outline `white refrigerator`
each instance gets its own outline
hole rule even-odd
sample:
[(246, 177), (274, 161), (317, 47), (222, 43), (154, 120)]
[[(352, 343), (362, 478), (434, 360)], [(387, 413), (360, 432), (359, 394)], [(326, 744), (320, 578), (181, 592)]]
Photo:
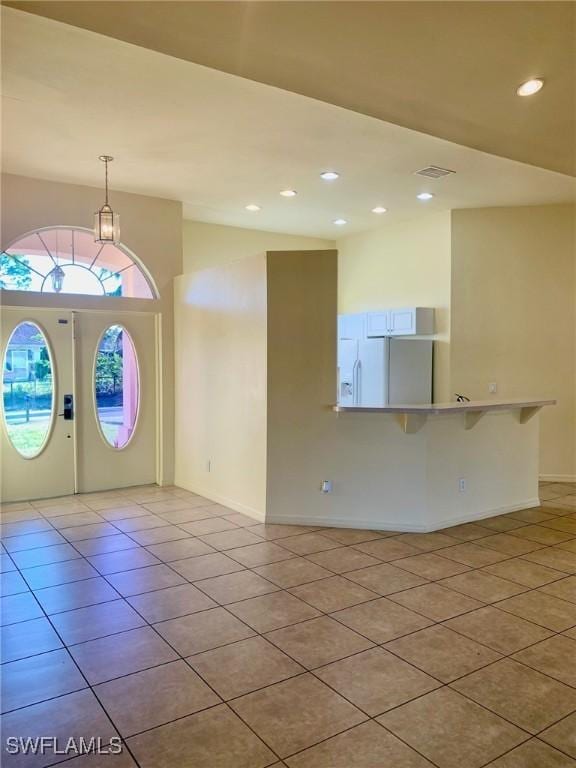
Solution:
[(382, 407), (387, 405), (404, 404), (424, 404), (432, 401), (433, 341), (418, 339), (406, 339), (385, 337), (365, 339), (351, 338), (338, 338), (338, 404), (344, 406)]

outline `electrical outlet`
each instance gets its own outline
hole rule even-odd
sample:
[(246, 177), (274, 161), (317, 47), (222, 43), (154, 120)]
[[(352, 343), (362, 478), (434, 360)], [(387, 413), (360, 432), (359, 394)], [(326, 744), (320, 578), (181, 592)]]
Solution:
[(332, 481), (330, 480), (323, 480), (321, 486), (321, 492), (325, 494), (331, 493), (332, 491)]
[(494, 394), (497, 393), (497, 383), (495, 382), (490, 382), (488, 385), (488, 391), (490, 394)]
[(465, 493), (467, 489), (467, 483), (465, 478), (460, 478), (458, 484), (460, 494), (461, 493)]

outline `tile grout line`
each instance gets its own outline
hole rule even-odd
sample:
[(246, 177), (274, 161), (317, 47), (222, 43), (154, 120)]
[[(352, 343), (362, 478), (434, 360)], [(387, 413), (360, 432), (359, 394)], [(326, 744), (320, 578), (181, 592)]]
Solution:
[[(288, 589), (289, 588), (283, 588), (281, 587), (278, 591), (283, 591), (289, 593), (287, 594), (291, 594)], [(260, 566), (253, 566), (249, 568), (244, 568), (244, 570), (249, 570), (250, 572), (254, 572), (253, 569), (253, 568), (258, 567)], [(436, 625), (442, 625), (442, 622), (434, 621), (433, 619), (433, 626)], [(528, 589), (527, 592), (534, 591), (535, 591), (539, 588), (537, 587), (533, 587), (535, 588)], [(130, 605), (126, 599), (122, 595), (120, 599), (122, 599), (129, 605)], [(321, 611), (321, 613), (323, 616), (327, 616), (330, 615), (323, 611)], [(377, 599), (382, 597), (384, 596), (375, 594), (375, 599)], [(556, 636), (562, 634), (562, 632), (555, 632), (553, 636)], [(257, 632), (257, 636), (262, 637), (264, 636), (259, 632)], [(482, 570), (479, 568), (472, 568), (468, 570)], [(304, 555), (299, 555), (304, 559), (309, 559)], [(164, 564), (169, 566), (170, 568), (169, 564), (164, 561), (160, 561)], [(103, 574), (100, 575), (107, 581), (106, 576)], [(225, 553), (226, 550), (217, 550), (220, 552)], [(435, 580), (430, 582), (428, 583), (434, 583), (440, 580)], [(186, 578), (186, 583), (190, 583), (193, 584), (195, 583), (188, 581)], [(507, 654), (509, 655), (505, 655), (504, 658), (508, 658), (511, 654)], [(564, 578), (568, 578), (570, 574), (566, 574)], [(548, 548), (546, 547), (550, 545), (543, 545), (542, 549), (543, 548)], [(373, 647), (380, 647), (382, 646), (377, 644)], [(296, 556), (298, 556), (298, 553), (292, 553)], [(349, 580), (351, 584), (356, 582), (352, 582), (352, 580)], [(353, 546), (351, 545), (341, 545), (344, 546)], [(154, 591), (163, 591), (161, 590), (151, 590)], [(237, 602), (243, 602), (244, 600), (240, 601), (234, 601)], [(219, 606), (225, 608), (226, 610), (226, 606)], [(415, 669), (419, 669), (418, 667), (414, 667)], [(342, 576), (342, 574), (335, 574), (338, 575)], [(252, 598), (245, 598), (247, 600)], [(568, 601), (563, 601), (568, 603), (570, 602)], [(555, 680), (555, 678), (550, 678), (553, 680)], [(398, 590), (401, 591), (407, 591), (405, 590)], [(268, 687), (269, 686), (264, 686), (264, 688)], [(330, 576), (326, 578), (331, 578), (331, 576)], [(147, 623), (148, 623), (146, 619), (144, 619)], [(545, 676), (549, 677), (551, 676), (547, 675)], [(363, 570), (361, 569), (355, 569), (358, 570)], [(180, 576), (181, 576), (181, 574), (177, 574)], [(312, 553), (307, 553), (310, 554), (314, 554)], [(132, 569), (135, 570), (139, 570), (137, 569)], [(311, 583), (315, 583), (313, 582), (308, 582)], [(183, 660), (186, 662), (186, 659)], [(514, 557), (516, 556), (512, 556), (510, 557)], [(373, 566), (369, 566), (367, 567), (371, 567)], [(113, 574), (109, 574), (107, 575), (111, 575)], [(279, 585), (275, 585), (273, 586), (277, 586)], [(79, 609), (75, 609), (73, 610), (77, 610)], [(296, 623), (300, 623), (302, 622), (298, 622)], [(326, 665), (322, 665), (320, 666), (324, 666)], [(314, 674), (313, 671), (312, 672), (312, 674)], [(550, 727), (552, 726), (548, 726), (546, 727)], [(161, 639), (165, 640), (164, 638)], [(168, 523), (169, 525), (171, 524), (169, 523)], [(421, 553), (424, 554), (424, 553), (425, 552)], [(345, 575), (344, 578), (346, 578)], [(233, 614), (232, 614), (233, 616), (235, 615)], [(180, 658), (182, 658), (181, 655)], [(311, 670), (307, 670), (310, 671), (312, 671)], [(198, 537), (193, 537), (196, 538)], [(268, 540), (263, 540), (266, 541)], [(121, 551), (123, 550), (118, 550)], [(275, 593), (270, 593), (273, 594)], [(395, 593), (390, 593), (393, 594)], [(560, 599), (562, 598), (557, 598)], [(538, 626), (540, 625), (535, 625)], [(359, 634), (361, 633), (356, 633)], [(374, 641), (369, 641), (372, 642)], [(405, 661), (407, 660), (402, 660)], [(411, 662), (406, 662), (409, 663)], [(301, 673), (304, 674), (306, 673)], [(540, 673), (543, 674), (545, 673)], [(341, 695), (343, 694), (338, 694)], [(487, 710), (490, 711), (492, 710)], [(493, 713), (496, 714), (498, 713)], [(565, 718), (560, 718), (563, 719)], [(222, 516), (224, 516), (223, 514)], [(279, 546), (281, 546), (280, 544)], [(257, 575), (259, 575), (258, 573)], [(209, 576), (208, 578), (210, 578)], [(74, 583), (73, 581), (72, 583)], [(298, 599), (300, 599), (299, 597)], [(371, 602), (370, 600), (369, 602)], [(489, 603), (488, 605), (490, 605)], [(315, 605), (314, 607), (316, 607)], [(235, 618), (237, 618), (236, 616)], [(428, 618), (427, 616), (426, 618)], [(534, 623), (533, 621), (532, 623)], [(564, 629), (563, 631), (565, 631)], [(288, 655), (287, 653), (286, 655)], [(412, 666), (414, 666), (413, 664)], [(527, 666), (526, 664), (525, 666)], [(290, 679), (289, 677), (288, 679)], [(452, 682), (454, 682), (453, 680)], [(446, 685), (445, 683), (444, 685)], [(345, 698), (344, 696), (343, 698)], [(475, 703), (477, 703), (476, 701)], [(497, 716), (499, 716), (498, 714)], [(505, 719), (504, 717), (503, 719)], [(347, 728), (346, 730), (348, 730)]]
[[(86, 676), (62, 638), (57, 628), (52, 622), (49, 615), (45, 612), (43, 607), (34, 594), (34, 597), (45, 617), (62, 644), (62, 648), (74, 665), (85, 682), (87, 687), (77, 690), (90, 690), (95, 699), (116, 732), (132, 758), (138, 767), (141, 768), (139, 763), (128, 746), (120, 735), (120, 732), (117, 727), (109, 712), (103, 705)], [(25, 706), (8, 711), (10, 712), (16, 712), (24, 709), (28, 706), (32, 706), (78, 692), (76, 691), (70, 691), (57, 697), (53, 697), (29, 704)], [(6, 712), (2, 714), (4, 716), (9, 713)]]

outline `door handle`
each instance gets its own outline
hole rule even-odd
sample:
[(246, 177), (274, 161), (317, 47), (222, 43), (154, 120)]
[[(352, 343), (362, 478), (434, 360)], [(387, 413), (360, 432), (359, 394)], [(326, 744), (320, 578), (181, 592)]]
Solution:
[(62, 417), (66, 420), (70, 421), (74, 419), (74, 399), (73, 394), (64, 394), (63, 399), (63, 412), (57, 415)]

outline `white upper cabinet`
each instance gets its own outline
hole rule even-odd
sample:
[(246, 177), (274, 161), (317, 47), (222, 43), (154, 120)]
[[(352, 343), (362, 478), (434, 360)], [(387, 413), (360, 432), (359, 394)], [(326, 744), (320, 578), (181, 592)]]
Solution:
[(434, 333), (434, 309), (417, 307), (415, 308), (397, 308), (366, 313), (366, 336), (370, 338), (388, 336), (429, 335)]
[(365, 330), (366, 315), (363, 313), (359, 314), (344, 314), (338, 316), (338, 339), (350, 339), (357, 340), (365, 338), (366, 331)]
[(386, 336), (390, 335), (390, 312), (386, 310), (381, 311), (375, 311), (366, 313), (366, 336), (369, 338)]

